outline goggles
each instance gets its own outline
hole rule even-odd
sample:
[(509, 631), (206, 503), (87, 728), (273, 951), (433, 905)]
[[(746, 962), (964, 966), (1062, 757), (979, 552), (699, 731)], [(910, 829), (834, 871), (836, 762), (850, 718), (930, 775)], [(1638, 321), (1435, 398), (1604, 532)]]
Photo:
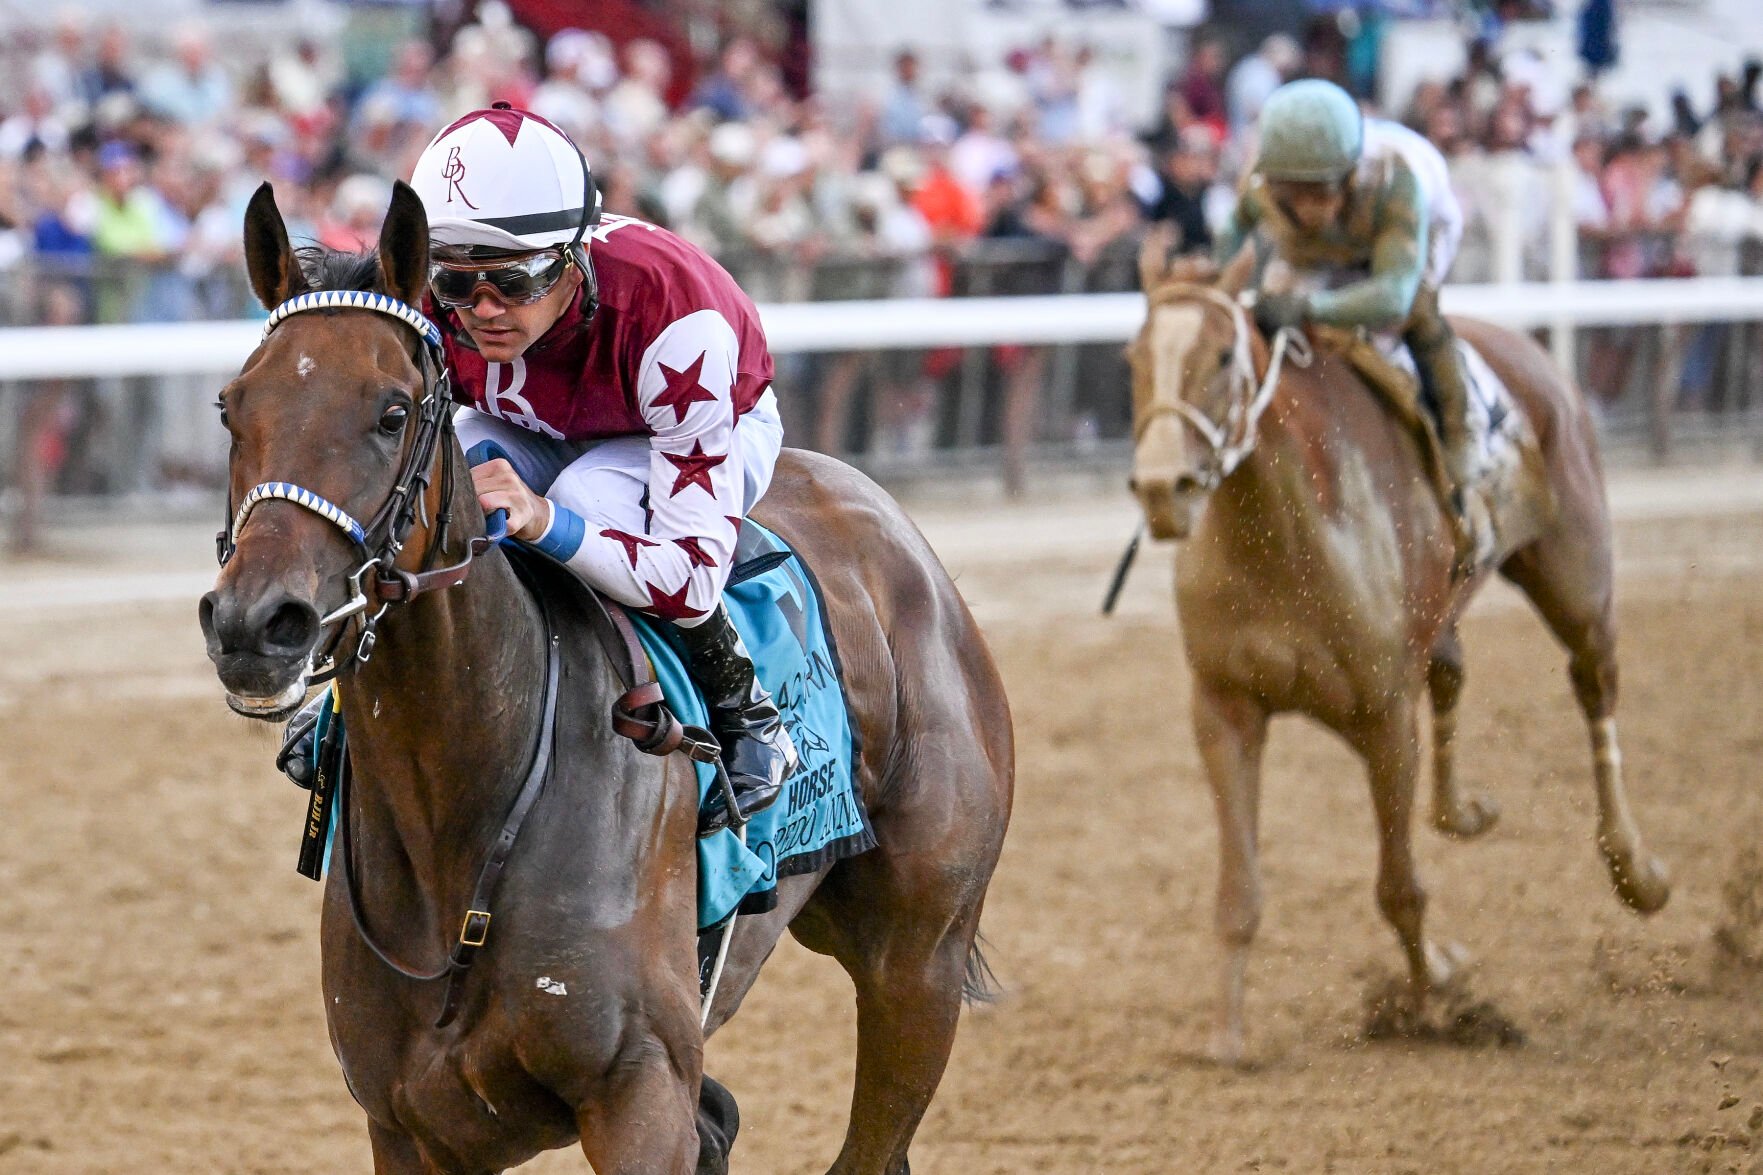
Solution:
[(570, 264), (568, 253), (561, 250), (548, 250), (525, 256), (492, 262), (485, 259), (457, 261), (438, 261), (431, 264), (429, 284), (434, 298), (442, 305), (454, 308), (471, 306), (478, 287), (485, 284), (492, 286), (501, 301), (514, 306), (531, 304), (546, 296), (554, 287)]

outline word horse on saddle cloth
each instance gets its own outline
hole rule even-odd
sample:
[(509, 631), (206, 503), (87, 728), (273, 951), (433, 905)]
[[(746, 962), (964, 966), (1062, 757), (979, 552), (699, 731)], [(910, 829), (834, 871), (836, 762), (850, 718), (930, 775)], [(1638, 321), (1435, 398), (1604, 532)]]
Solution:
[[(725, 599), (732, 620), (754, 658), (759, 677), (774, 696), (801, 760), (778, 802), (754, 814), (740, 834), (726, 826), (698, 840), (698, 928), (706, 932), (733, 915), (765, 913), (775, 905), (778, 878), (811, 872), (874, 847), (876, 841), (861, 797), (853, 787), (853, 765), (861, 748), (846, 703), (837, 650), (825, 620), (820, 588), (804, 562), (780, 537), (749, 519), (742, 522)], [(702, 739), (708, 718), (706, 705), (687, 673), (683, 656), (668, 628), (623, 608), (649, 662), (646, 666), (675, 718)], [(335, 804), (335, 773), (347, 770), (346, 737), (339, 714), (326, 705), (313, 741), (315, 758), (327, 758), (306, 776), (328, 781), (314, 798), (315, 805)], [(527, 582), (534, 592), (586, 592), (571, 575), (535, 555), (526, 555)], [(720, 785), (714, 757), (693, 757), (703, 805)], [(308, 840), (323, 836), (323, 868), (328, 869), (334, 823), (328, 810), (308, 819)], [(305, 870), (317, 879), (320, 868)]]

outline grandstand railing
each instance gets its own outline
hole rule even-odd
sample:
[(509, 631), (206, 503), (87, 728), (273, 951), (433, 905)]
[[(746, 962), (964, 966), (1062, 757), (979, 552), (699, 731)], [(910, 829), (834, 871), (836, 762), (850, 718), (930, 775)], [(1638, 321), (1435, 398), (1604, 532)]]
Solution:
[[(777, 383), (793, 443), (835, 451), (887, 479), (1001, 473), (1006, 488), (1020, 490), (1038, 468), (1119, 466), (1130, 430), (1130, 396), (1121, 347), (1142, 321), (1143, 297), (1129, 292), (894, 298), (904, 267), (926, 259), (854, 260), (843, 274), (819, 269), (805, 294), (835, 300), (764, 303), (761, 309), (779, 366)], [(1691, 278), (1449, 286), (1444, 295), (1447, 310), (1526, 330), (1576, 328), (1580, 372), (1620, 386), (1589, 381), (1606, 436), (1663, 456), (1696, 431), (1751, 444), (1763, 456), (1763, 278)], [(261, 335), (259, 320), (0, 328), (0, 487), (11, 483), (18, 413), (7, 407), (35, 389), (55, 392), (90, 412), (103, 441), (82, 447), (92, 469), (59, 480), (57, 492), (83, 494), (155, 493), (171, 485), (218, 487), (226, 445), (208, 404), (221, 380), (238, 369)], [(1131, 282), (1130, 261), (1117, 256), (1083, 268), (1052, 254), (1004, 259), (1000, 252), (983, 274), (970, 267), (956, 273), (956, 290), (1095, 289)], [(239, 294), (215, 284), (210, 307)]]

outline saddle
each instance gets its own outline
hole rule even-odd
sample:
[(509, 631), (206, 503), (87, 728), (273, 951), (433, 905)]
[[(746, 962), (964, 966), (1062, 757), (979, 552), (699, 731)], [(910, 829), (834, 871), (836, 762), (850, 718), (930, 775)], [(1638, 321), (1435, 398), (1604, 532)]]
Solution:
[[(1521, 416), (1511, 410), (1509, 395), (1475, 350), (1461, 339), (1456, 342), (1470, 368), (1470, 428), (1481, 449), (1480, 465), (1457, 501), (1446, 462), (1435, 409), (1430, 405), (1417, 372), (1386, 351), (1367, 331), (1317, 325), (1309, 328), (1316, 344), (1342, 357), (1418, 445), (1425, 476), (1452, 531), (1456, 548), (1456, 576), (1466, 575), (1490, 563), (1498, 550), (1502, 527), (1496, 502), (1511, 495), (1513, 477), (1502, 458), (1490, 450), (1503, 435), (1514, 444), (1521, 444)], [(1520, 429), (1515, 434), (1508, 423)]]

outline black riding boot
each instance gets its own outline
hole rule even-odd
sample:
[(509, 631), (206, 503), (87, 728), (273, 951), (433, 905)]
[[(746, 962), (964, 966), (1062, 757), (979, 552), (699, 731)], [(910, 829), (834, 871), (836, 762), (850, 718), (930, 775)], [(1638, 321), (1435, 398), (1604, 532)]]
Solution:
[[(674, 626), (686, 652), (689, 675), (702, 691), (710, 711), (709, 726), (721, 744), (723, 765), (728, 774), (739, 813), (744, 819), (772, 804), (780, 794), (784, 780), (796, 769), (799, 759), (773, 699), (756, 678), (753, 662), (721, 602), (705, 619), (692, 627)], [(713, 790), (701, 818), (700, 833), (705, 835), (729, 824), (723, 795)]]
[(275, 761), (275, 766), (301, 788), (311, 789), (315, 775), (314, 765), (316, 729), (319, 718), (330, 697), (329, 690), (322, 690), (290, 719), (284, 730), (282, 745)]

